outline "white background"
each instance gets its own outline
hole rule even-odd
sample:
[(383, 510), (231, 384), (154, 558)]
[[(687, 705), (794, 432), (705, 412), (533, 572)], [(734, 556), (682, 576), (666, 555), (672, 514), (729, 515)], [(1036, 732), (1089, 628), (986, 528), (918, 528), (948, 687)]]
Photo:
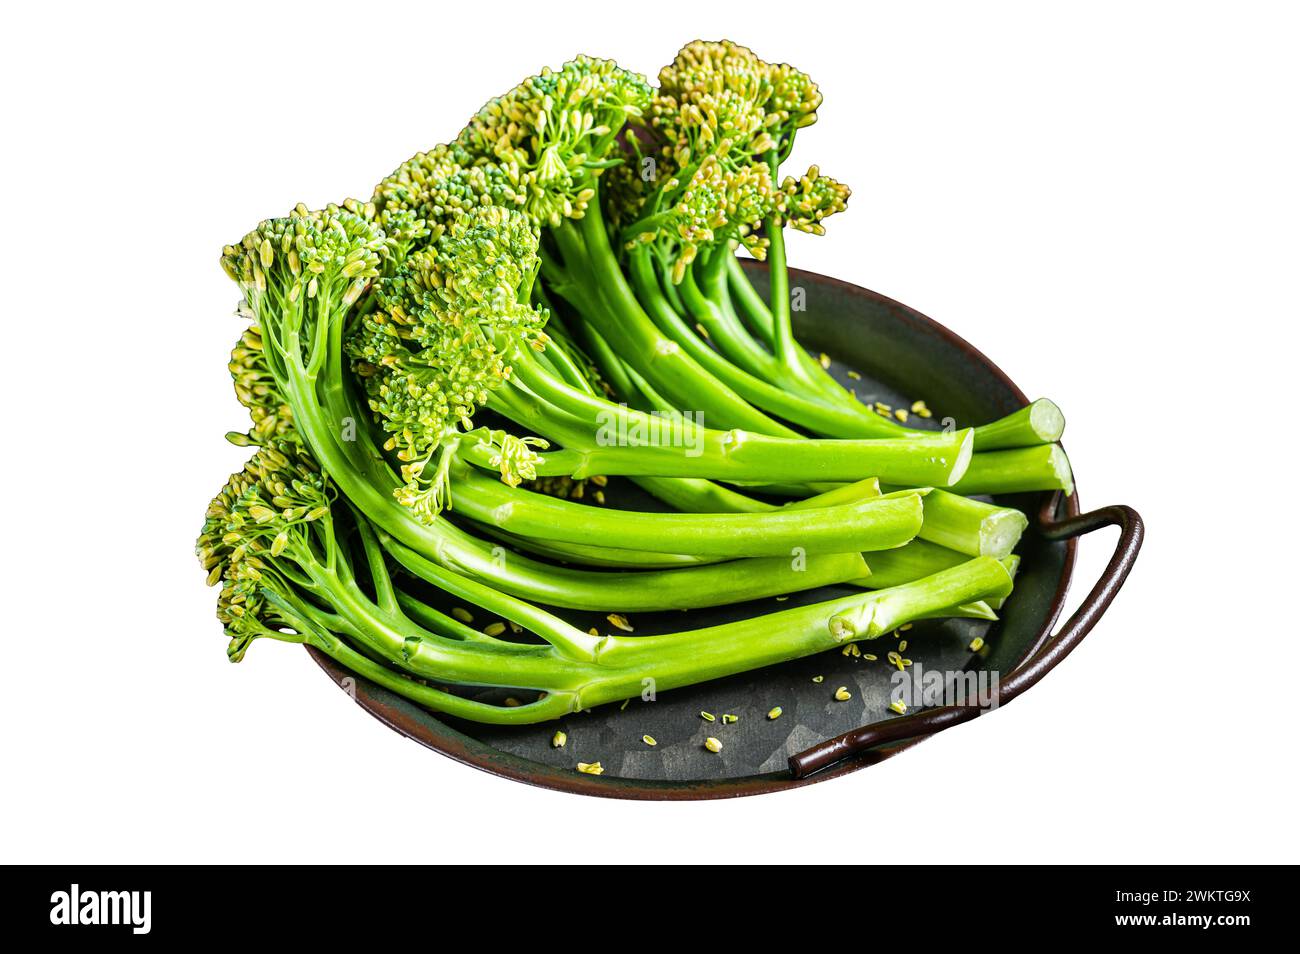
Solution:
[[(5, 295), (4, 583), (0, 854), (11, 861), (599, 861), (859, 862), (892, 866), (957, 860), (1064, 862), (1296, 861), (1296, 444), (1293, 430), (1300, 205), (1295, 14), (1272, 4), (776, 4), (685, 5), (672, 23), (660, 4), (545, 5), (386, 3), (243, 4), (11, 5), (6, 14), (3, 175)], [(1148, 519), (1148, 543), (1126, 589), (1079, 651), (1018, 703), (861, 774), (782, 795), (714, 804), (627, 804), (538, 791), (464, 768), (402, 739), (356, 709), (295, 648), (258, 644), (243, 665), (231, 666), (191, 549), (205, 502), (244, 455), (220, 436), (244, 423), (224, 370), (237, 292), (217, 265), (219, 249), (269, 214), (361, 195), (407, 155), (453, 136), (479, 103), (539, 68), (587, 51), (654, 75), (686, 39), (726, 36), (810, 71), (827, 96), (819, 124), (803, 133), (792, 165), (814, 161), (855, 188), (849, 212), (831, 221), (826, 239), (795, 238), (791, 262), (886, 292), (945, 323), (993, 357), (1028, 393), (1058, 400), (1085, 507), (1127, 502)], [(1110, 554), (1114, 530), (1083, 543), (1073, 597), (1079, 599)]]

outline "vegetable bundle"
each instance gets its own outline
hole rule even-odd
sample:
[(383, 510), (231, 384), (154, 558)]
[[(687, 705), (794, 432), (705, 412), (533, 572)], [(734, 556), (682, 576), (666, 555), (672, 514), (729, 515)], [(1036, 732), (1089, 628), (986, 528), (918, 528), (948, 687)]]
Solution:
[[(1010, 593), (1024, 515), (967, 495), (1072, 488), (1058, 409), (1045, 399), (991, 424), (946, 432), (913, 426), (846, 391), (793, 336), (783, 230), (824, 233), (823, 219), (844, 209), (850, 190), (813, 167), (797, 177), (780, 174), (798, 130), (814, 123), (821, 95), (807, 75), (731, 43), (694, 41), (660, 72), (658, 88), (610, 61), (580, 57), (489, 101), (453, 141), (411, 158), (378, 185), (372, 197), (268, 219), (223, 253), (222, 265), (244, 294), (240, 312), (249, 322), (229, 359), (237, 395), (253, 417), (250, 429), (229, 439), (256, 450), (210, 504), (198, 546), (236, 662), (258, 637), (309, 644), (359, 674), (438, 712), (491, 723), (533, 723), (609, 701), (694, 683), (878, 636), (920, 617), (993, 615)], [(845, 583), (850, 595), (704, 629), (655, 636), (605, 635), (571, 626), (556, 608), (619, 613), (714, 606), (820, 588)], [(628, 480), (662, 503), (662, 513), (605, 507), (610, 477)], [(742, 249), (768, 267), (770, 296), (754, 289), (736, 253)]]

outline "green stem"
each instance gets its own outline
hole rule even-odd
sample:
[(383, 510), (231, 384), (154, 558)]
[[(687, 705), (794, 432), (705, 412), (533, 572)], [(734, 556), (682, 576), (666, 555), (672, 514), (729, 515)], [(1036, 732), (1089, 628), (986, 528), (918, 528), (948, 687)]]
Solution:
[(977, 557), (914, 582), (877, 591), (873, 596), (885, 598), (875, 599), (869, 598), (832, 617), (829, 628), (842, 639), (874, 638), (911, 620), (949, 607), (1006, 596), (1013, 586), (1010, 576), (1003, 565), (990, 557)]
[(973, 455), (968, 470), (949, 488), (955, 493), (966, 495), (973, 494), (996, 494), (1056, 490), (1062, 490), (1068, 495), (1073, 492), (1073, 481), (1069, 461), (1059, 444), (1048, 444), (1032, 447), (993, 451)]
[[(566, 562), (594, 566), (633, 568), (661, 568), (719, 562), (723, 557), (618, 548), (609, 546), (567, 543), (512, 534), (488, 524), (478, 524), (485, 533), (526, 551)], [(650, 484), (653, 494), (656, 482), (670, 485), (665, 497), (675, 497), (686, 505), (676, 508), (689, 513), (769, 513), (782, 508), (734, 492), (708, 481), (648, 478), (637, 482)], [(793, 510), (844, 505), (880, 496), (880, 485), (873, 477), (855, 484), (845, 484), (827, 493), (785, 504), (784, 510)], [(679, 494), (680, 485), (704, 484), (699, 493)], [(696, 508), (703, 501), (713, 505)]]
[[(972, 432), (935, 433), (913, 439), (873, 440), (781, 439), (741, 431), (714, 431), (682, 418), (667, 420), (597, 399), (564, 385), (531, 362), (522, 350), (511, 357), (520, 379), (537, 394), (529, 395), (514, 387), (494, 391), (492, 405), (526, 428), (566, 447), (565, 451), (544, 455), (538, 474), (657, 476), (765, 482), (855, 481), (871, 475), (891, 483), (914, 486), (948, 486), (964, 472), (971, 450)], [(550, 412), (555, 406), (570, 416), (565, 418)]]
[[(589, 572), (552, 566), (548, 579), (563, 581), (553, 593), (540, 595), (536, 601), (549, 605), (575, 609), (626, 613), (698, 608), (723, 605), (857, 580), (866, 575), (866, 564), (858, 552), (808, 556), (805, 561), (785, 557), (748, 559), (686, 568), (660, 570)], [(415, 576), (425, 578), (431, 561), (390, 537), (381, 536), (381, 541), (390, 555)], [(513, 566), (527, 558), (506, 552), (500, 559), (506, 566)]]
[[(584, 275), (595, 284), (608, 308), (586, 316), (621, 356), (679, 408), (697, 410), (735, 427), (742, 427), (759, 432), (790, 435), (791, 431), (758, 410), (710, 375), (675, 342), (663, 334), (645, 313), (628, 283), (610, 247), (596, 198), (576, 226), (569, 219), (553, 230), (566, 252), (574, 245), (572, 232), (580, 234), (585, 252)], [(573, 272), (575, 263), (566, 262), (566, 266)]]
[(728, 284), (733, 299), (743, 320), (756, 335), (772, 346), (773, 336), (773, 321), (770, 309), (749, 280), (739, 259), (733, 255), (728, 255), (725, 260)]
[(866, 498), (854, 503), (796, 511), (789, 508), (762, 513), (642, 513), (593, 507), (510, 487), (458, 461), (452, 465), (455, 510), (471, 519), (522, 535), (570, 543), (610, 546), (664, 553), (683, 553), (724, 557), (789, 556), (792, 552), (827, 553), (880, 550), (900, 546), (913, 538), (921, 527), (922, 497), (910, 492), (896, 497)]
[(465, 698), (430, 686), (387, 668), (352, 649), (342, 640), (324, 629), (309, 636), (309, 643), (352, 672), (425, 708), (472, 721), (491, 724), (514, 725), (535, 723), (559, 718), (577, 709), (576, 696), (573, 692), (548, 693), (535, 702), (515, 707), (498, 706)]
[[(696, 273), (703, 268), (698, 260), (693, 266), (686, 269), (682, 281), (678, 286), (681, 298), (692, 318), (704, 328), (713, 344), (738, 368), (760, 379), (772, 380), (783, 377), (783, 368), (770, 353), (760, 346), (722, 310), (719, 302), (705, 293), (697, 282)], [(642, 294), (642, 283), (633, 282), (638, 294)], [(637, 252), (629, 253), (629, 263)], [(658, 281), (652, 287), (658, 291)], [(724, 251), (717, 254), (731, 254)]]
[(976, 428), (976, 448), (982, 451), (1008, 448), (1027, 447), (1053, 443), (1059, 440), (1064, 430), (1065, 422), (1064, 416), (1057, 405), (1049, 399), (1041, 398), (1027, 406), (999, 420)]
[(994, 505), (940, 490), (934, 490), (924, 498), (924, 523), (919, 536), (923, 539), (971, 556), (989, 556), (998, 559), (1008, 556), (1015, 547), (1028, 524), (1027, 518), (1019, 510)]
[[(880, 431), (870, 419), (879, 416), (856, 401), (854, 406), (831, 406), (818, 400), (805, 397), (787, 383), (784, 387), (775, 382), (787, 377), (768, 354), (766, 358), (773, 367), (761, 372), (754, 372), (737, 366), (700, 339), (660, 293), (648, 251), (639, 248), (629, 254), (629, 272), (642, 304), (659, 328), (715, 378), (755, 405), (818, 434), (840, 438), (869, 437)], [(683, 283), (683, 293), (689, 301), (693, 295), (687, 278)], [(713, 305), (699, 300), (695, 306), (702, 312)]]
[[(1064, 429), (1064, 416), (1055, 403), (1043, 397), (1005, 417), (975, 429), (977, 451), (1033, 446), (1059, 441)], [(754, 288), (738, 259), (730, 254), (727, 258), (727, 276), (730, 290), (740, 306), (745, 320), (765, 334), (771, 334), (773, 317), (762, 298)], [(872, 434), (913, 433), (915, 429), (907, 428), (883, 416), (873, 415)], [(835, 388), (840, 386), (832, 380)]]
[[(977, 558), (958, 567), (909, 585), (791, 609), (761, 617), (683, 633), (619, 640), (602, 651), (601, 661), (635, 668), (642, 678), (651, 677), (658, 692), (801, 657), (840, 646), (846, 641), (873, 638), (910, 621), (1007, 591), (1011, 583), (1003, 566), (988, 558)], [(613, 679), (584, 689), (583, 700), (589, 705), (625, 698), (633, 687)]]
[(479, 525), (483, 532), (519, 550), (561, 562), (585, 566), (627, 569), (662, 569), (722, 562), (725, 558), (618, 548), (587, 544), (562, 543), (547, 539), (516, 535), (489, 525)]
[[(551, 566), (504, 550), (466, 534), (439, 516), (426, 524), (391, 496), (399, 484), (391, 470), (369, 452), (364, 418), (354, 419), (358, 439), (349, 442), (338, 439), (328, 422), (350, 415), (350, 409), (341, 403), (340, 390), (335, 388), (327, 406), (322, 404), (301, 363), (290, 357), (299, 353), (295, 331), (286, 350), (284, 390), (294, 414), (295, 425), (323, 467), (344, 494), (376, 527), (426, 559), (416, 574), (428, 579), (436, 574), (434, 567), (445, 567), (491, 584), (509, 594), (549, 605), (577, 608), (597, 606), (619, 607), (628, 612), (715, 605), (728, 596), (740, 601), (792, 592), (815, 586), (855, 579), (865, 573), (865, 564), (856, 552), (818, 561), (816, 578), (825, 582), (812, 583), (813, 574), (804, 575), (793, 569), (788, 559), (764, 561), (763, 565), (741, 570), (706, 567), (667, 571), (676, 575), (642, 580), (637, 573), (613, 574)], [(691, 574), (707, 570), (698, 578)]]

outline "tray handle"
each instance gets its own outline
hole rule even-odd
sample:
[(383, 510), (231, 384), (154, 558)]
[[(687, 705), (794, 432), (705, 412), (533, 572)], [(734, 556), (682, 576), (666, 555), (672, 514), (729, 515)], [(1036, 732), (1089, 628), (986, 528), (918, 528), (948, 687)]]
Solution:
[[(1112, 505), (1058, 521), (1053, 518), (1059, 499), (1059, 492), (1049, 498), (1038, 516), (1039, 531), (1049, 540), (1061, 540), (1081, 536), (1106, 526), (1118, 526), (1121, 531), (1114, 553), (1096, 584), (1058, 633), (1044, 641), (1048, 626), (1044, 626), (1033, 643), (1041, 647), (1000, 682), (999, 707), (1009, 702), (1034, 685), (1071, 652), (1095, 626), (1117, 594), (1132, 568), (1145, 536), (1142, 517), (1129, 506)], [(978, 705), (951, 705), (864, 726), (818, 744), (789, 758), (790, 771), (798, 780), (846, 758), (881, 745), (927, 735), (976, 718), (986, 710)]]

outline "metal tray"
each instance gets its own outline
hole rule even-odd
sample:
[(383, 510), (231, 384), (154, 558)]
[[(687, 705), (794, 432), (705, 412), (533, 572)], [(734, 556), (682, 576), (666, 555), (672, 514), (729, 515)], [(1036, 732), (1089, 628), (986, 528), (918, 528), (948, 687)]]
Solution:
[[(337, 666), (325, 656), (308, 649), (320, 667), (366, 711), (396, 731), (454, 759), (496, 775), (558, 790), (607, 797), (649, 799), (723, 798), (777, 791), (830, 779), (869, 766), (942, 729), (981, 714), (982, 708), (949, 705), (899, 717), (888, 708), (892, 667), (884, 660), (897, 641), (884, 638), (860, 646), (880, 659), (870, 662), (835, 651), (660, 695), (657, 699), (604, 706), (550, 723), (519, 727), (486, 726), (435, 715)], [(1022, 559), (1014, 593), (994, 624), (957, 620), (918, 623), (908, 634), (906, 656), (927, 670), (998, 672), (1001, 706), (1035, 683), (1078, 644), (1105, 610), (1135, 561), (1143, 533), (1140, 517), (1128, 507), (1115, 506), (1080, 515), (1078, 492), (1068, 499), (1058, 494), (1001, 498), (1035, 516), (1018, 550)], [(913, 309), (868, 290), (811, 272), (791, 270), (791, 285), (804, 289), (806, 309), (794, 313), (800, 341), (833, 357), (832, 372), (865, 399), (903, 407), (922, 397), (934, 411), (933, 425), (950, 416), (962, 427), (992, 420), (1027, 404), (1027, 398), (997, 366), (964, 340)], [(1122, 532), (1111, 562), (1078, 611), (1053, 635), (1071, 580), (1077, 536), (1107, 525), (1118, 525)], [(717, 610), (639, 614), (633, 619), (638, 635), (696, 627), (842, 594), (844, 587), (794, 595), (780, 605), (772, 599)], [(609, 504), (645, 508), (646, 502), (630, 484), (621, 490), (610, 481)], [(589, 615), (563, 613), (577, 623), (608, 630), (603, 607)], [(576, 772), (577, 763), (601, 761), (606, 773), (598, 777)], [(702, 742), (710, 735), (724, 742), (721, 753), (708, 752)], [(568, 735), (563, 749), (550, 746), (557, 727)], [(766, 274), (760, 267), (751, 273), (761, 292), (766, 290)], [(839, 685), (853, 692), (847, 703), (832, 698)], [(976, 634), (986, 641), (979, 653), (968, 649)], [(784, 711), (776, 721), (764, 716), (775, 705)], [(722, 724), (723, 713), (738, 715), (738, 721)], [(653, 748), (641, 741), (647, 733), (658, 742)], [(717, 723), (701, 718), (702, 710), (716, 715)]]

